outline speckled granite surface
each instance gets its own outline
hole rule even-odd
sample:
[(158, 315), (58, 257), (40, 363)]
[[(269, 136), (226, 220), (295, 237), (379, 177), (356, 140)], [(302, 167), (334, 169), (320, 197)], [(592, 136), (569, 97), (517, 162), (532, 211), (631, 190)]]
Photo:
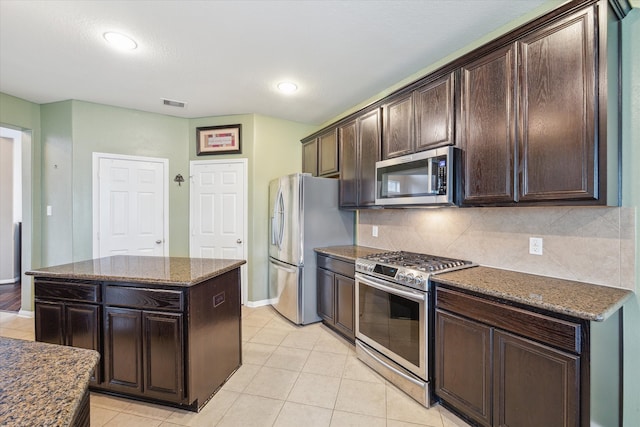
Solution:
[(132, 256), (121, 255), (37, 269), (26, 273), (35, 276), (108, 281), (124, 281), (137, 283), (185, 286), (191, 286), (234, 269), (247, 262), (243, 260), (207, 259), (195, 258)]
[(314, 248), (315, 252), (330, 256), (352, 262), (355, 262), (356, 258), (375, 253), (387, 252), (387, 250), (361, 246), (348, 245), (346, 246), (335, 246), (320, 248)]
[(91, 373), (100, 358), (96, 351), (0, 337), (0, 426), (68, 426), (73, 420), (88, 385)]
[(633, 293), (628, 290), (547, 277), (480, 266), (432, 276), (433, 281), (500, 298), (587, 320), (602, 321), (619, 309)]

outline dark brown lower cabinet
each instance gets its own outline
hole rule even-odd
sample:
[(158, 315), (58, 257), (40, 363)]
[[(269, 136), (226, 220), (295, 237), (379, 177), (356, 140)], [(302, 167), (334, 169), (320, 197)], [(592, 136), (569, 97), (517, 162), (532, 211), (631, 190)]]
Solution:
[[(65, 282), (54, 282), (46, 284), (35, 282), (35, 337), (37, 341), (61, 345), (65, 345), (95, 350), (101, 353), (101, 306), (96, 303), (99, 299), (99, 293), (93, 285), (85, 283)], [(97, 385), (102, 381), (101, 374), (101, 364), (99, 361), (90, 379), (90, 385)]]
[(179, 403), (183, 402), (183, 332), (182, 314), (148, 312), (137, 310), (107, 307), (106, 312), (106, 321), (105, 358), (108, 362), (106, 368), (107, 388), (118, 391), (140, 393), (147, 396), (164, 400), (170, 400)]
[(481, 425), (491, 426), (491, 399), (492, 359), (491, 355), (492, 329), (485, 325), (437, 309), (436, 318), (436, 367), (436, 389), (439, 397), (466, 414)]
[(550, 426), (579, 426), (580, 357), (501, 331), (496, 331), (494, 335), (494, 358), (495, 362), (494, 379), (494, 424), (498, 426), (518, 426), (527, 427)]
[(353, 263), (317, 254), (317, 303), (318, 315), (323, 319), (323, 323), (348, 338), (351, 342), (355, 342), (355, 316), (354, 312), (355, 298), (355, 267)]
[(589, 425), (588, 401), (583, 402), (582, 387), (588, 387), (588, 372), (582, 370), (581, 359), (588, 359), (588, 348), (582, 334), (588, 330), (587, 324), (559, 319), (444, 288), (436, 287), (435, 341), (435, 393), (443, 402), (474, 423), (484, 426), (536, 427), (543, 426), (563, 427)]
[(119, 282), (84, 282), (35, 277), (35, 320), (37, 341), (95, 349), (101, 353), (101, 360), (91, 383), (91, 389), (198, 411), (241, 365), (241, 327), (240, 272), (238, 268), (190, 286), (166, 284)]

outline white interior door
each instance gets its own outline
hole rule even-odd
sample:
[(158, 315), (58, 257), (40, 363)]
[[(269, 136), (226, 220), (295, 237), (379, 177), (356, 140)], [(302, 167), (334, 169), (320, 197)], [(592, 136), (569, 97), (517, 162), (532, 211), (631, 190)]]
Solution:
[(94, 255), (100, 257), (120, 255), (168, 256), (168, 224), (166, 199), (167, 195), (168, 161), (164, 159), (154, 159), (94, 153), (94, 168), (98, 172), (93, 174), (97, 181), (94, 185)]
[[(247, 199), (247, 162), (245, 158), (235, 160), (205, 161), (192, 161), (190, 165), (191, 184), (190, 189), (190, 256), (201, 258), (246, 259)], [(243, 301), (246, 294), (246, 263), (242, 268), (242, 289)]]

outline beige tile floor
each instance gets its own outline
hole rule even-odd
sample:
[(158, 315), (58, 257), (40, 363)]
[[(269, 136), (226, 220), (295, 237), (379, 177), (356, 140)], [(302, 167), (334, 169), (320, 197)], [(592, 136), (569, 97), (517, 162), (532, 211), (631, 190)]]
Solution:
[[(356, 359), (354, 347), (321, 324), (298, 327), (285, 320), (270, 307), (243, 308), (243, 365), (199, 413), (113, 397), (91, 392), (91, 427), (207, 426), (226, 427), (248, 427), (253, 426), (294, 427), (412, 427), (422, 426), (439, 427), (467, 427), (465, 423), (439, 405), (427, 409), (418, 404)], [(14, 313), (0, 312), (0, 336), (34, 340), (33, 319), (18, 316)]]

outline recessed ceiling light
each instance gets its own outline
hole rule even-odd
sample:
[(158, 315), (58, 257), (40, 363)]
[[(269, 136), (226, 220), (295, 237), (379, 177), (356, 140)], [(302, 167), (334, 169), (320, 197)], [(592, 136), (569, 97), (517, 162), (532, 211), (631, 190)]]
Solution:
[(286, 82), (282, 82), (278, 83), (277, 88), (282, 92), (286, 94), (290, 94), (296, 92), (298, 88), (298, 87), (295, 83), (284, 81)]
[(137, 44), (134, 40), (127, 36), (123, 34), (115, 32), (106, 32), (103, 36), (111, 45), (119, 49), (124, 50), (132, 50), (137, 48)]

